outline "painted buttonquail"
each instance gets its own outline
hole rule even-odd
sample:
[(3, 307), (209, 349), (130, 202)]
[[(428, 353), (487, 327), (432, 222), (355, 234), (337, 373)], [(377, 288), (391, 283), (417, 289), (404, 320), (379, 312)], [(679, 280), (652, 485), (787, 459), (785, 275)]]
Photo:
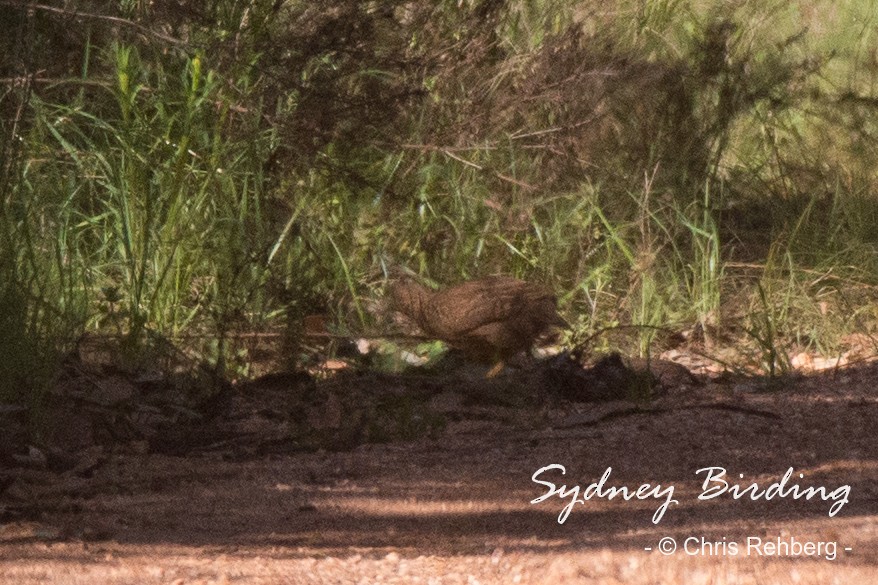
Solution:
[(554, 327), (565, 327), (567, 323), (558, 315), (556, 299), (552, 292), (542, 286), (505, 276), (494, 276), (466, 282), (434, 292), (408, 278), (394, 283), (390, 291), (393, 308), (415, 322), (427, 337), (438, 339), (461, 351), (471, 359), (495, 364), (488, 376), (494, 376), (502, 370), (505, 361), (522, 351), (529, 351), (536, 340)]

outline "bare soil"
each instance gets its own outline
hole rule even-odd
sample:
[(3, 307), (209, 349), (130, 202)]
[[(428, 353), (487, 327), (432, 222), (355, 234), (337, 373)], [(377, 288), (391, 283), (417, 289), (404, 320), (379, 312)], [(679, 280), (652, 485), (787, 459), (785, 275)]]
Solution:
[[(445, 415), (445, 424), (412, 440), (362, 444), (349, 450), (298, 452), (275, 440), (271, 449), (256, 448), (251, 433), (237, 441), (213, 440), (179, 455), (156, 452), (155, 442), (134, 440), (114, 447), (92, 446), (82, 450), (68, 471), (22, 467), (6, 471), (0, 504), (7, 514), (0, 530), (0, 584), (291, 583), (373, 583), (480, 584), (537, 583), (655, 584), (878, 583), (878, 369), (871, 365), (791, 380), (767, 391), (758, 381), (738, 380), (672, 388), (648, 405), (624, 401), (577, 403), (561, 400), (494, 406), (460, 404), (458, 384), (435, 394), (432, 404)], [(675, 500), (657, 525), (652, 518), (663, 499), (592, 498), (574, 507), (563, 525), (557, 519), (570, 498), (553, 497), (531, 505), (547, 488), (531, 479), (537, 470), (551, 464), (564, 464), (567, 474), (545, 471), (542, 480), (584, 488), (612, 468), (606, 487), (675, 486)], [(848, 500), (832, 518), (828, 513), (836, 500), (723, 496), (699, 501), (705, 467), (725, 467), (729, 481), (766, 488), (794, 468), (788, 485), (825, 486), (828, 493), (850, 485)], [(812, 552), (748, 547), (755, 539), (778, 546), (822, 546)], [(325, 408), (315, 420), (331, 431), (340, 425)], [(662, 538), (673, 537), (678, 549), (671, 555), (658, 551)], [(492, 389), (515, 383), (515, 372), (501, 376)], [(826, 543), (836, 543), (835, 555), (829, 555)]]

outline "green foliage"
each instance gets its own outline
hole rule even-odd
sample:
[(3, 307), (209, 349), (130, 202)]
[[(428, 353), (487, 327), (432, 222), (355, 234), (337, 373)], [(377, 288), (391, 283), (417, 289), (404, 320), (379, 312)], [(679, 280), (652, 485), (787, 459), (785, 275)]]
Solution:
[[(55, 349), (84, 329), (123, 333), (135, 362), (146, 330), (208, 336), (200, 348), (226, 370), (225, 359), (240, 355), (234, 332), (284, 326), (293, 340), (301, 316), (326, 311), (335, 314), (339, 333), (382, 328), (371, 308), (393, 267), (405, 266), (441, 284), (497, 272), (543, 280), (556, 289), (576, 340), (616, 323), (645, 325), (634, 344), (644, 356), (653, 350), (658, 325), (712, 331), (741, 320), (741, 307), (753, 308), (746, 327), (770, 373), (786, 366), (781, 348), (793, 343), (830, 348), (844, 331), (867, 328), (876, 276), (875, 167), (878, 162), (874, 2), (718, 2), (683, 0), (572, 3), (561, 0), (400, 2), (238, 0), (199, 4), (118, 3), (113, 21), (77, 17), (82, 27), (70, 27), (58, 12), (17, 9), (0, 30), (8, 58), (1, 76), (12, 80), (0, 96), (2, 166), (0, 228), (10, 339), (29, 340), (11, 349), (51, 365)], [(758, 279), (738, 280), (728, 269), (738, 263), (762, 269)], [(844, 307), (848, 319), (834, 319), (825, 305)]]
[(781, 327), (785, 326), (787, 305), (776, 307), (773, 303), (769, 303), (768, 296), (761, 282), (757, 286), (759, 304), (750, 314), (749, 325), (745, 331), (756, 343), (761, 355), (760, 366), (767, 375), (770, 381), (774, 381), (780, 373), (787, 373), (791, 370), (788, 356), (781, 344)]
[(0, 402), (9, 402), (34, 406), (38, 406), (42, 397), (47, 390), (60, 360), (55, 344), (59, 325), (51, 312), (53, 307), (33, 307), (33, 300), (27, 297), (32, 292), (20, 289), (21, 284), (14, 274), (9, 273), (10, 266), (4, 262), (0, 272), (0, 352), (3, 358), (0, 362)]

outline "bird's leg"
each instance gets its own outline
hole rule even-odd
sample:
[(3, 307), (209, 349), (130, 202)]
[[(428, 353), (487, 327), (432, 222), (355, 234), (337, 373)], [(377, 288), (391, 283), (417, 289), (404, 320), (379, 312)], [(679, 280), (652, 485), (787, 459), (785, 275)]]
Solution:
[(499, 360), (487, 373), (485, 377), (487, 379), (491, 379), (495, 377), (501, 373), (505, 366), (505, 362), (503, 360)]

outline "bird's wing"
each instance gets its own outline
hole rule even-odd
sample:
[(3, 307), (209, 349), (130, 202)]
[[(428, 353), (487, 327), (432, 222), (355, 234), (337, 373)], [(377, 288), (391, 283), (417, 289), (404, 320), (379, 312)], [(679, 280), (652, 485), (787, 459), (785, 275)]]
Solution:
[(531, 319), (533, 315), (528, 314), (536, 304), (550, 303), (554, 309), (554, 297), (548, 292), (538, 287), (510, 277), (493, 277), (475, 281), (470, 281), (437, 293), (427, 315), (431, 327), (444, 338), (449, 339), (464, 337), (476, 330), (495, 323), (501, 323), (514, 330), (518, 321)]

